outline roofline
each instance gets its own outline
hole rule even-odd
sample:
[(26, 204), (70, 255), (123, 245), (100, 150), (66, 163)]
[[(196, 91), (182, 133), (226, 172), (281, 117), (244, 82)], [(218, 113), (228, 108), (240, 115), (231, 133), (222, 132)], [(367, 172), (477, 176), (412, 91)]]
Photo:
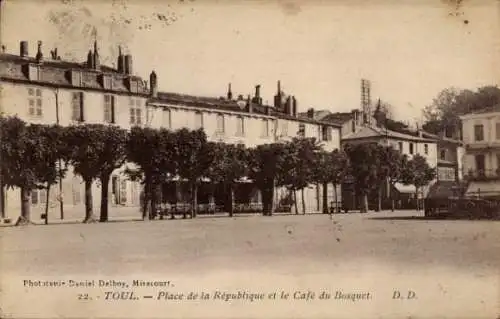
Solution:
[(484, 117), (494, 116), (498, 116), (500, 115), (500, 111), (492, 111), (490, 112), (484, 112), (472, 113), (461, 115), (458, 117), (462, 120), (466, 119), (470, 119)]
[(100, 92), (118, 95), (134, 96), (138, 96), (148, 98), (151, 96), (149, 94), (141, 93), (135, 93), (128, 91), (121, 91), (111, 90), (100, 88), (86, 87), (74, 86), (70, 84), (55, 84), (51, 82), (42, 81), (38, 81), (23, 79), (15, 79), (7, 77), (0, 77), (0, 81), (10, 82), (15, 83), (19, 83), (36, 86), (50, 87), (56, 89), (65, 89), (77, 91), (87, 91)]

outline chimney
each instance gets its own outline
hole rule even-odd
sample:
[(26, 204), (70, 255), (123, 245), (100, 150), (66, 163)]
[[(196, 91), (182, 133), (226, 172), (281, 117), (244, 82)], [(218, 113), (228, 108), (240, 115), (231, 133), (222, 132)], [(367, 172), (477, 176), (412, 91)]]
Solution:
[(157, 76), (154, 70), (153, 70), (150, 75), (150, 93), (151, 97), (156, 98), (157, 96), (158, 91), (157, 88)]
[(281, 84), (279, 80), (278, 79), (277, 86), (277, 92), (275, 96), (274, 97), (274, 107), (279, 110), (281, 110), (283, 106), (282, 103), (282, 99)]
[(0, 53), (5, 53), (6, 49), (6, 46), (4, 45), (1, 46), (1, 50), (2, 52)]
[(26, 41), (21, 41), (20, 44), (20, 56), (23, 57), (28, 57), (28, 42)]
[(272, 111), (272, 107), (270, 106), (266, 106), (266, 115), (271, 115)]
[(93, 64), (93, 68), (97, 70), (100, 69), (100, 62), (98, 50), (97, 46), (97, 42), (95, 39), (94, 44), (94, 49)]
[(260, 96), (260, 85), (256, 85), (255, 88), (255, 95), (251, 102), (253, 102), (259, 105), (262, 105), (262, 98)]
[(38, 47), (36, 57), (36, 59), (38, 63), (42, 62), (43, 58), (42, 47), (42, 41), (38, 41)]
[(232, 94), (231, 87), (231, 83), (229, 83), (228, 86), (227, 98), (228, 100), (232, 100), (233, 95)]
[(315, 118), (314, 117), (314, 110), (315, 109), (311, 108), (307, 110), (307, 117), (311, 119)]
[(132, 55), (130, 54), (126, 54), (124, 58), (125, 62), (124, 61), (125, 67), (125, 74), (131, 75), (133, 73), (132, 68)]
[(93, 55), (91, 50), (89, 50), (87, 57), (87, 68), (93, 69), (91, 68), (93, 68), (94, 58), (93, 60)]
[(246, 108), (247, 112), (252, 113), (253, 111), (253, 107), (250, 95), (248, 95), (247, 99)]
[(118, 56), (117, 67), (118, 73), (125, 73), (125, 68), (124, 63), (125, 65), (124, 57), (121, 50), (121, 46), (118, 47), (119, 52)]
[(293, 108), (293, 104), (292, 97), (289, 96), (286, 101), (285, 107), (284, 110), (287, 115), (291, 115)]
[(292, 114), (295, 118), (297, 115), (297, 101), (295, 97), (293, 95), (292, 100), (293, 100), (292, 103), (292, 112), (291, 116)]

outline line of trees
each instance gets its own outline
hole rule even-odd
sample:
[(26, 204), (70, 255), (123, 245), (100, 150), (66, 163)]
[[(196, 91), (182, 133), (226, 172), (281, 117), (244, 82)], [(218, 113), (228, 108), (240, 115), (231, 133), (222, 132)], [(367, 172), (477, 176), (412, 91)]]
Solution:
[[(30, 197), (33, 189), (46, 189), (48, 194), (52, 186), (65, 176), (70, 168), (83, 179), (85, 186), (85, 222), (95, 222), (91, 185), (96, 181), (100, 182), (102, 190), (99, 221), (104, 222), (108, 220), (108, 194), (109, 184), (113, 171), (127, 164), (126, 172), (131, 179), (141, 182), (144, 190), (143, 219), (153, 218), (160, 199), (161, 185), (166, 182), (180, 180), (186, 181), (190, 186), (191, 218), (197, 215), (197, 191), (203, 180), (209, 180), (212, 185), (222, 184), (228, 195), (225, 209), (232, 217), (235, 185), (244, 177), (253, 181), (262, 194), (263, 215), (273, 215), (275, 188), (284, 186), (293, 196), (296, 212), (306, 212), (304, 190), (310, 184), (323, 184), (323, 212), (328, 213), (328, 196), (327, 185), (334, 185), (335, 199), (337, 204), (337, 187), (348, 179), (354, 183), (357, 191), (364, 199), (361, 211), (367, 211), (367, 195), (370, 190), (382, 188), (383, 182), (413, 184), (418, 188), (426, 184), (434, 178), (434, 169), (428, 166), (424, 158), (417, 155), (411, 161), (394, 149), (374, 143), (367, 144), (347, 145), (344, 150), (325, 151), (314, 138), (295, 138), (288, 142), (259, 145), (253, 148), (217, 142), (209, 142), (203, 130), (173, 130), (134, 127), (129, 131), (113, 125), (87, 124), (64, 127), (53, 125), (28, 124), (16, 117), (0, 117), (0, 150), (1, 154), (0, 171), (3, 185), (20, 188), (21, 197), (21, 215), (17, 223), (22, 224), (30, 223)], [(297, 207), (297, 193), (301, 196), (302, 207)]]

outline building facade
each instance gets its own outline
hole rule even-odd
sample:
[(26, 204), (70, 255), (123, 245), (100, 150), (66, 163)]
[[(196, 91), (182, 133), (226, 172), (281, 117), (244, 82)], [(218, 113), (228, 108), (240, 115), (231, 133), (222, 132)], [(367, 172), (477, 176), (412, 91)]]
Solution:
[[(330, 150), (340, 147), (340, 126), (298, 116), (296, 97), (285, 95), (278, 86), (274, 105), (263, 105), (259, 85), (254, 95), (245, 99), (241, 96), (234, 98), (230, 86), (225, 98), (213, 98), (158, 92), (158, 80), (155, 72), (150, 72), (149, 83), (133, 73), (132, 55), (119, 53), (116, 69), (101, 64), (97, 44), (89, 51), (86, 61), (82, 63), (63, 61), (57, 56), (57, 50), (52, 51), (49, 57), (45, 58), (39, 41), (36, 56), (28, 55), (28, 42), (21, 41), (19, 54), (0, 53), (0, 114), (7, 116), (16, 116), (29, 123), (71, 125), (82, 123), (95, 123), (114, 124), (126, 129), (136, 126), (162, 127), (174, 130), (182, 128), (194, 129), (203, 128), (210, 141), (242, 144), (251, 147), (262, 144), (288, 140), (295, 136), (314, 137), (321, 141), (325, 149)], [(71, 169), (59, 185), (53, 186), (48, 199), (44, 190), (34, 190), (31, 196), (32, 214), (35, 219), (43, 212), (48, 201), (50, 216), (58, 216), (60, 210), (64, 210), (67, 218), (82, 218), (84, 210), (84, 186), (81, 177), (72, 174)], [(119, 215), (122, 211), (139, 209), (142, 189), (139, 183), (130, 181), (124, 173), (126, 165), (113, 173), (109, 188), (111, 203), (110, 216)], [(20, 212), (20, 192), (16, 189), (7, 190), (1, 185), (0, 198), (4, 218), (16, 219)], [(313, 185), (306, 192), (306, 206), (309, 211), (320, 210), (319, 186)], [(99, 207), (101, 190), (98, 182), (92, 186), (94, 207)], [(259, 200), (258, 194), (254, 197)]]
[(500, 198), (500, 105), (486, 110), (461, 116), (462, 123), (463, 141), (465, 145), (465, 154), (463, 164), (463, 172), (469, 182), (467, 189), (466, 195), (470, 196), (491, 197)]

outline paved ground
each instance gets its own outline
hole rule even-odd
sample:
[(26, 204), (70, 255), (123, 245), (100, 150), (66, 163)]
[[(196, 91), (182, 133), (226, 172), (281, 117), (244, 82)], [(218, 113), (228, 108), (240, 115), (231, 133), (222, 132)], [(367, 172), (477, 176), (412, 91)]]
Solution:
[[(1, 229), (2, 308), (5, 313), (17, 317), (57, 315), (61, 316), (80, 315), (130, 317), (145, 316), (166, 317), (167, 313), (175, 317), (184, 316), (219, 317), (224, 315), (250, 317), (294, 316), (307, 317), (322, 316), (332, 318), (357, 317), (436, 317), (443, 314), (451, 318), (492, 318), (498, 315), (500, 254), (500, 223), (491, 221), (446, 221), (426, 220), (412, 212), (380, 213), (335, 215), (331, 217), (326, 215), (247, 216), (232, 218), (201, 218), (194, 220), (137, 221), (87, 225), (77, 224), (18, 227), (5, 227)], [(314, 292), (317, 299), (311, 301), (249, 302), (198, 301), (195, 306), (180, 302), (174, 304), (144, 300), (133, 303), (122, 301), (107, 304), (103, 301), (84, 304), (76, 299), (76, 289), (26, 288), (21, 284), (24, 279), (48, 279), (87, 280), (110, 279), (130, 282), (134, 279), (171, 281), (175, 286), (169, 289), (180, 292), (221, 289), (234, 292), (239, 290), (267, 292), (277, 290)], [(347, 292), (371, 292), (371, 301), (319, 301), (317, 297), (322, 289), (334, 293), (340, 289)], [(405, 296), (409, 289), (419, 295), (415, 300), (398, 301), (392, 298), (395, 290), (401, 290)], [(97, 298), (100, 290), (90, 289), (89, 293)]]

